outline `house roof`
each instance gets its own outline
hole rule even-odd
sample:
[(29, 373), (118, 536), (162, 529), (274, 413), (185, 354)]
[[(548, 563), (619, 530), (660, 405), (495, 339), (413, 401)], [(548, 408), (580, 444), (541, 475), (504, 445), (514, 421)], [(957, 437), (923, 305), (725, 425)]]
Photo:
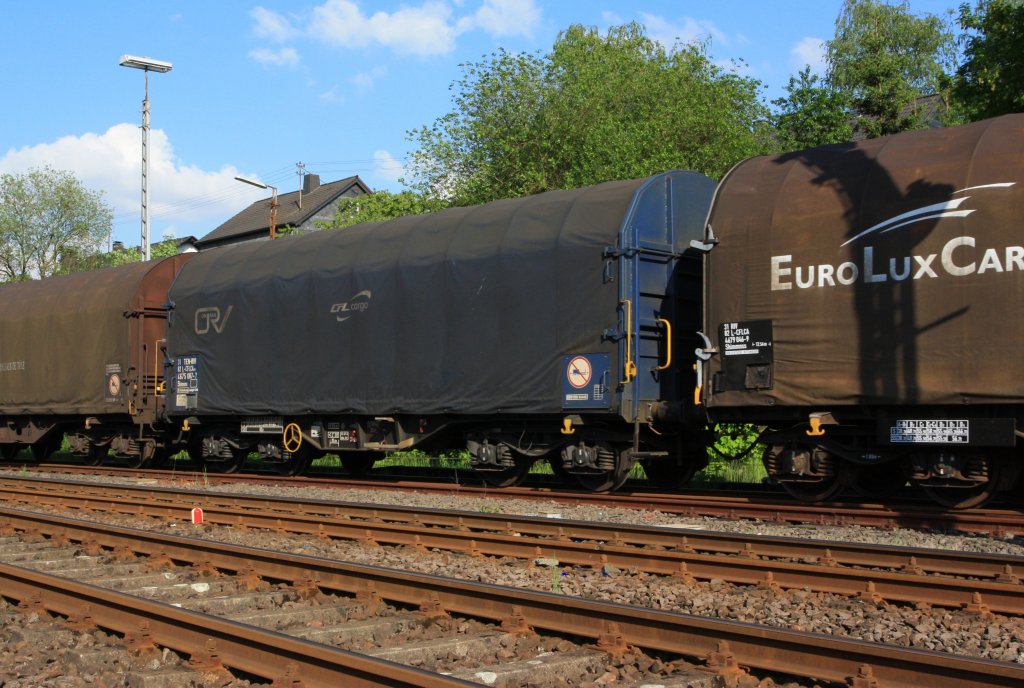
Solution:
[[(299, 226), (355, 187), (363, 194), (370, 193), (369, 188), (357, 175), (340, 180), (317, 186), (311, 190), (301, 192), (302, 208), (299, 207), (300, 191), (278, 194), (278, 203), (276, 227), (280, 228), (287, 225)], [(271, 198), (266, 198), (254, 203), (219, 226), (196, 242), (197, 247), (205, 248), (269, 234)]]

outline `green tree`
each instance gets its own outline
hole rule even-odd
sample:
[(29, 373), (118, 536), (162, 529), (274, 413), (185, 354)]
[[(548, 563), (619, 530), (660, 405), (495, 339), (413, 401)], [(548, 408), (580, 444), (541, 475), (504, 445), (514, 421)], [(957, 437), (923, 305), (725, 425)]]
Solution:
[[(79, 255), (70, 254), (66, 256), (61, 269), (61, 273), (73, 273), (118, 266), (141, 261), (141, 251), (139, 247), (122, 248), (116, 247), (112, 250), (103, 252), (93, 251)], [(166, 258), (178, 253), (178, 241), (172, 238), (151, 245), (151, 259), (156, 260)]]
[(102, 193), (87, 189), (71, 173), (46, 167), (21, 174), (0, 174), (0, 281), (18, 281), (49, 276), (64, 271), (64, 263), (86, 254), (97, 252), (110, 231), (113, 214), (111, 208), (102, 201)]
[(768, 110), (758, 101), (760, 82), (724, 70), (710, 61), (702, 45), (678, 45), (668, 49), (647, 37), (641, 25), (633, 23), (612, 28), (603, 36), (596, 29), (575, 25), (559, 35), (549, 55), (511, 54), (501, 50), (484, 61), (463, 66), (464, 76), (452, 86), (454, 110), (431, 125), (409, 133), (419, 147), (410, 164), (412, 186), (426, 196), (449, 198), (456, 205), (480, 203), (499, 198), (521, 196), (552, 189), (580, 187), (612, 179), (641, 177), (677, 167), (719, 176), (741, 158), (769, 151), (772, 144), (767, 130)]
[(394, 193), (383, 191), (378, 191), (374, 193), (341, 199), (334, 219), (328, 223), (317, 223), (321, 228), (338, 229), (366, 222), (382, 221), (402, 216), (426, 214), (447, 207), (447, 203), (439, 199), (426, 197), (420, 194), (409, 191)]
[(957, 111), (963, 119), (973, 121), (1008, 113), (1024, 111), (1024, 0), (979, 0), (973, 10), (967, 3), (959, 7), (959, 25), (966, 33), (960, 37), (964, 48), (964, 61), (955, 74), (952, 91)]
[(775, 129), (782, 151), (790, 151), (852, 140), (853, 132), (849, 111), (850, 101), (848, 94), (823, 84), (816, 75), (811, 74), (811, 69), (808, 65), (795, 77), (791, 77), (786, 88), (788, 96), (771, 101), (777, 108), (775, 116)]
[(845, 0), (836, 23), (835, 37), (827, 42), (828, 80), (830, 85), (849, 94), (857, 120), (857, 125), (869, 138), (923, 127), (925, 113), (917, 101), (919, 97), (943, 92), (948, 86), (947, 70), (952, 64), (956, 45), (945, 20), (933, 15), (911, 15), (907, 0), (891, 5), (879, 0)]

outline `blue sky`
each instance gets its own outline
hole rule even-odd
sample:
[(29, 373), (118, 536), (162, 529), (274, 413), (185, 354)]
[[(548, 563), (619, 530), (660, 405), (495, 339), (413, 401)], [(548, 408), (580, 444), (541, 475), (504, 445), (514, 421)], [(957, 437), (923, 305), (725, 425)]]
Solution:
[[(713, 3), (682, 0), (333, 0), (244, 2), (236, 0), (123, 3), (59, 0), (49, 3), (5, 2), (5, 38), (0, 44), (0, 84), (7, 98), (0, 124), (0, 172), (20, 173), (44, 165), (73, 172), (88, 187), (102, 192), (114, 211), (114, 240), (139, 245), (142, 72), (118, 66), (122, 54), (147, 56), (174, 63), (170, 74), (151, 74), (150, 206), (152, 238), (201, 236), (268, 192), (236, 182), (235, 175), (253, 176), (286, 192), (298, 189), (297, 162), (326, 182), (357, 174), (374, 189), (401, 190), (402, 164), (412, 148), (406, 132), (431, 123), (451, 109), (450, 84), (461, 76), (460, 63), (479, 61), (500, 47), (510, 51), (548, 51), (559, 31), (574, 23), (602, 28), (634, 20), (645, 24), (649, 35), (664, 42), (705, 40), (716, 63), (744, 60), (743, 72), (764, 82), (766, 101), (779, 96), (791, 75), (808, 63), (820, 69), (820, 42), (831, 37), (842, 0), (719, 0)], [(912, 12), (942, 14), (960, 0), (910, 0)]]

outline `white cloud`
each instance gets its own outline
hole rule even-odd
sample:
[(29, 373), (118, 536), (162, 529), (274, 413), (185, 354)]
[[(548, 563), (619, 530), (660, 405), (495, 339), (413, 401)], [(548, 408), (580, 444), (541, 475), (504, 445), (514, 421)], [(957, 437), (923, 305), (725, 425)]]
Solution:
[(310, 33), (325, 42), (342, 47), (364, 47), (371, 44), (380, 44), (401, 53), (425, 56), (448, 53), (453, 50), (457, 29), (450, 23), (451, 9), (448, 4), (431, 0), (418, 7), (403, 6), (393, 13), (379, 11), (371, 15), (364, 15), (359, 7), (351, 0), (328, 0), (322, 5), (314, 8)]
[(250, 11), (250, 15), (255, 21), (254, 33), (259, 37), (269, 39), (279, 43), (287, 41), (297, 36), (299, 32), (288, 19), (276, 12), (258, 6)]
[(678, 22), (672, 22), (660, 16), (643, 12), (639, 13), (641, 22), (647, 30), (647, 36), (669, 48), (677, 42), (688, 43), (711, 41), (724, 46), (730, 45), (730, 39), (714, 23), (708, 20), (700, 20), (689, 17), (684, 17)]
[(376, 81), (388, 74), (388, 70), (386, 66), (376, 66), (371, 69), (357, 74), (348, 80), (360, 90), (366, 90), (371, 89)]
[(249, 56), (258, 63), (277, 66), (295, 66), (301, 61), (298, 53), (294, 48), (288, 47), (275, 50), (261, 48), (250, 51)]
[[(103, 200), (113, 208), (115, 219), (115, 238), (138, 244), (141, 174), (141, 139), (138, 125), (124, 123), (112, 126), (102, 134), (88, 133), (77, 136), (66, 136), (52, 142), (7, 151), (0, 159), (0, 172), (20, 174), (32, 168), (50, 167), (71, 172), (88, 189), (103, 192)], [(176, 158), (166, 133), (160, 129), (151, 129), (149, 145), (149, 182), (151, 234), (155, 241), (166, 230), (205, 233), (260, 197), (262, 191), (242, 185), (233, 179), (240, 173), (233, 165), (210, 171), (182, 164)], [(200, 229), (179, 229), (180, 224), (198, 223)], [(171, 217), (175, 224), (167, 227)]]
[(809, 64), (813, 74), (824, 74), (826, 67), (825, 39), (813, 37), (805, 37), (791, 49), (791, 65), (799, 71)]
[(512, 36), (517, 35), (530, 36), (541, 20), (541, 11), (536, 5), (534, 0), (484, 0), (483, 4), (474, 14), (471, 21), (465, 24), (459, 23), (466, 29), (477, 27), (494, 36)]
[[(302, 23), (260, 6), (249, 12), (255, 23), (254, 32), (257, 36), (280, 43), (311, 37), (332, 45), (344, 48), (361, 48), (369, 46), (383, 46), (398, 53), (424, 57), (449, 53), (454, 49), (457, 36), (468, 31), (479, 30), (495, 37), (528, 36), (539, 26), (542, 13), (535, 0), (483, 0), (473, 12), (460, 17), (453, 16), (453, 8), (465, 12), (467, 3), (442, 0), (423, 0), (419, 5), (405, 4), (394, 11), (365, 12), (355, 0), (327, 0), (314, 7)], [(250, 57), (263, 64), (294, 65), (300, 59), (293, 47), (277, 51), (261, 48), (249, 52)]]
[(382, 178), (391, 183), (397, 184), (401, 178), (406, 177), (406, 171), (403, 165), (386, 150), (379, 149), (374, 152), (374, 172), (378, 177)]

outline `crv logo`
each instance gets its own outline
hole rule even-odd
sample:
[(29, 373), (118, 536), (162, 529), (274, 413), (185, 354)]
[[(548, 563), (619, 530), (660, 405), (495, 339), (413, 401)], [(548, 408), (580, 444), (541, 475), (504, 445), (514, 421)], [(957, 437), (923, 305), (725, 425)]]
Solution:
[(218, 334), (222, 333), (230, 316), (233, 309), (233, 305), (229, 305), (223, 313), (219, 307), (203, 307), (196, 310), (194, 330), (196, 334), (201, 335), (208, 333), (211, 328)]

